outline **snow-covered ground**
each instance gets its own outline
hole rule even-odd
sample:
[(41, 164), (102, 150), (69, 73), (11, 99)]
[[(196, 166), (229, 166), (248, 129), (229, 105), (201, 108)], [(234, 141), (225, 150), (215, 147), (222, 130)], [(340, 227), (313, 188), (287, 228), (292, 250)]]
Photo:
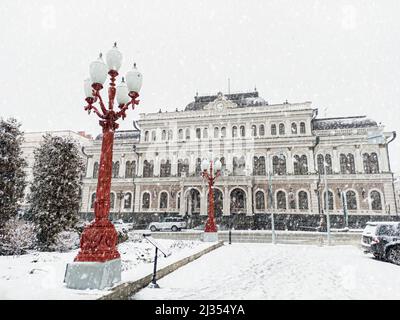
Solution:
[[(75, 290), (66, 288), (63, 282), (66, 266), (66, 264), (72, 262), (79, 250), (73, 250), (65, 253), (53, 252), (33, 252), (25, 255), (17, 256), (0, 256), (0, 299), (96, 299), (110, 292), (106, 290)], [(119, 245), (118, 249), (121, 255), (122, 263), (122, 282), (133, 281), (150, 274), (153, 270), (154, 247), (145, 240), (141, 239), (138, 234), (130, 233), (130, 240)], [(158, 261), (158, 268), (161, 268), (192, 254), (200, 251), (211, 245), (210, 243), (203, 243), (199, 241), (163, 240), (155, 240), (172, 253), (166, 258), (160, 254)]]
[(400, 299), (400, 266), (376, 260), (369, 255), (364, 255), (360, 249), (354, 246), (341, 246), (323, 247), (308, 245), (279, 245), (251, 243), (226, 245), (207, 254), (158, 281), (161, 289), (153, 289), (145, 288), (131, 298), (136, 299), (189, 299), (193, 300), (202, 299), (356, 299)]

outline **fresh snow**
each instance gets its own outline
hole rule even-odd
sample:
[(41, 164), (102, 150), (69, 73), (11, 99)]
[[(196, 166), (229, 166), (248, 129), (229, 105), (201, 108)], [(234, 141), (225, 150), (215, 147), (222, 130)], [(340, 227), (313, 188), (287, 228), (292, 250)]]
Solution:
[(323, 247), (308, 245), (280, 245), (248, 243), (226, 245), (207, 254), (158, 281), (160, 289), (145, 288), (132, 297), (132, 299), (174, 299), (178, 300), (217, 299), (349, 299), (400, 299), (400, 266), (373, 259), (370, 255), (366, 255), (356, 246), (339, 246)]
[[(78, 249), (63, 253), (57, 252), (34, 252), (19, 256), (0, 256), (0, 299), (96, 299), (110, 292), (109, 290), (76, 290), (67, 288), (63, 282), (67, 263), (71, 263), (78, 253)], [(132, 281), (137, 280), (151, 273), (153, 269), (154, 247), (145, 240), (141, 239), (138, 234), (130, 233), (130, 240), (119, 245), (118, 249), (121, 255), (122, 265), (122, 282)], [(198, 241), (165, 240), (157, 239), (160, 244), (173, 253), (165, 259), (163, 255), (159, 254), (158, 265), (158, 269), (162, 268), (183, 258), (198, 252), (210, 246), (211, 244)]]

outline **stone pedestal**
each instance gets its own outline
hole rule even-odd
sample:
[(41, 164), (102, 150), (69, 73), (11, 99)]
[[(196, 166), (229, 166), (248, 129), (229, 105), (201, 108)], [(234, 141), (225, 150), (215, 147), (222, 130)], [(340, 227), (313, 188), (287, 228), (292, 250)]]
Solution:
[(73, 289), (78, 289), (82, 290), (89, 289), (102, 289), (113, 286), (115, 284), (121, 281), (121, 259), (116, 259), (103, 262), (75, 262), (67, 264), (64, 281), (67, 287)]
[(218, 233), (216, 232), (203, 232), (201, 236), (201, 240), (204, 242), (218, 242)]

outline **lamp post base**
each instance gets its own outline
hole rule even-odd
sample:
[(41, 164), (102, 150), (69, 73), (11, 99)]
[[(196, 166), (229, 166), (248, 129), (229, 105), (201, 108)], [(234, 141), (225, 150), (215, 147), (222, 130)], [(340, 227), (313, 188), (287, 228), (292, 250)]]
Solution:
[(64, 281), (66, 284), (67, 288), (83, 290), (88, 289), (102, 289), (113, 286), (115, 284), (121, 281), (121, 259), (116, 259), (103, 262), (75, 262), (67, 264)]
[(201, 236), (201, 240), (204, 242), (218, 242), (218, 233), (216, 232), (203, 232)]

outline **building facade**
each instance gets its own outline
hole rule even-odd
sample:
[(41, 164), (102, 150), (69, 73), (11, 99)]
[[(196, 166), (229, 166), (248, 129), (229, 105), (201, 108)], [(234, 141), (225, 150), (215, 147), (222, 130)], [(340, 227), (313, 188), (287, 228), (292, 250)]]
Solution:
[[(289, 229), (315, 226), (320, 220), (322, 213), (329, 212), (333, 223), (340, 227), (343, 222), (343, 209), (348, 213), (350, 225), (358, 226), (370, 219), (396, 219), (398, 210), (395, 198), (394, 183), (387, 146), (395, 137), (395, 132), (386, 132), (382, 126), (364, 116), (318, 119), (318, 110), (312, 107), (311, 102), (278, 104), (270, 105), (255, 92), (223, 95), (198, 96), (181, 111), (140, 114), (139, 120), (132, 130), (116, 132), (114, 145), (111, 208), (113, 217), (145, 224), (164, 215), (179, 215), (188, 217), (197, 224), (203, 222), (207, 215), (208, 186), (201, 176), (201, 161), (205, 158), (212, 160), (218, 159), (223, 163), (222, 174), (216, 181), (214, 191), (217, 221), (223, 224), (235, 222), (245, 227), (269, 226), (269, 213), (275, 212), (277, 224), (283, 228)], [(88, 157), (86, 175), (83, 186), (81, 213), (87, 218), (91, 218), (93, 213), (101, 146), (101, 135), (84, 149)]]

